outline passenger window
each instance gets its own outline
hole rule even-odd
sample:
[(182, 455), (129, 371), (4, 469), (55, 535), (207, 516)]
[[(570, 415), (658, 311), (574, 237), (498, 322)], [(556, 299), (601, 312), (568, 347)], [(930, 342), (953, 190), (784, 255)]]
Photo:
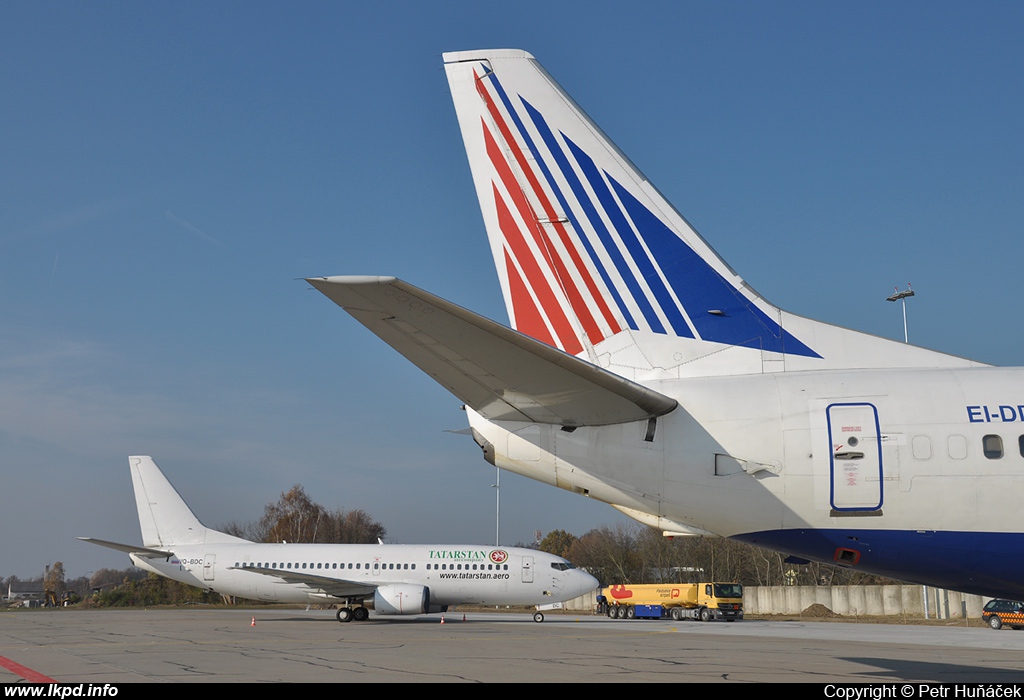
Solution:
[(952, 435), (947, 438), (947, 450), (950, 457), (954, 459), (965, 459), (967, 456), (967, 441), (965, 437), (961, 435)]
[(919, 435), (913, 437), (912, 444), (912, 452), (915, 459), (920, 460), (928, 460), (931, 456), (931, 448), (929, 436)]
[(1000, 459), (1003, 455), (1003, 447), (1001, 437), (997, 435), (987, 435), (983, 437), (983, 452), (985, 457), (989, 459)]

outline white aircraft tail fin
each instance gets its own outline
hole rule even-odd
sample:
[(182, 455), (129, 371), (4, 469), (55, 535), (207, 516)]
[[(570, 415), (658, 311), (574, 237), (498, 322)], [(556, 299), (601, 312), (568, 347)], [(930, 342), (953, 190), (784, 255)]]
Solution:
[(227, 542), (244, 542), (247, 541), (206, 527), (199, 521), (150, 456), (130, 456), (129, 461), (143, 540), (145, 547), (165, 547), (188, 544), (205, 544)]
[[(961, 360), (788, 314), (759, 296), (731, 269), (529, 53), (508, 49), (444, 53), (445, 66), (506, 306), (512, 327), (545, 343), (634, 378), (870, 366), (965, 364)], [(700, 366), (682, 367), (708, 357)]]

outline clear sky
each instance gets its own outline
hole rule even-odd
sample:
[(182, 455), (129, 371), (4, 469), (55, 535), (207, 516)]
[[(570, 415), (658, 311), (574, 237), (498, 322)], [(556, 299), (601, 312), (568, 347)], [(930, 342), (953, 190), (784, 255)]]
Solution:
[[(152, 454), (207, 526), (250, 520), (296, 482), (327, 507), (362, 508), (386, 525), (393, 542), (490, 542), (494, 536), (494, 472), (469, 438), (443, 432), (466, 427), (460, 403), (299, 278), (313, 275), (391, 274), (499, 321), (507, 321), (442, 68), (442, 51), (500, 47), (532, 52), (733, 267), (767, 298), (792, 312), (899, 339), (903, 316), (884, 297), (911, 282), (919, 295), (909, 303), (910, 339), (917, 344), (997, 364), (1024, 364), (1020, 306), (1024, 151), (1024, 4), (1009, 2), (442, 2), (12, 2), (0, 3), (0, 575), (39, 576), (45, 564), (62, 559), (70, 576), (129, 563), (126, 556), (77, 542), (74, 536), (140, 541), (126, 455)], [(623, 520), (612, 508), (509, 474), (502, 474), (502, 541), (508, 545), (560, 527), (575, 533)]]

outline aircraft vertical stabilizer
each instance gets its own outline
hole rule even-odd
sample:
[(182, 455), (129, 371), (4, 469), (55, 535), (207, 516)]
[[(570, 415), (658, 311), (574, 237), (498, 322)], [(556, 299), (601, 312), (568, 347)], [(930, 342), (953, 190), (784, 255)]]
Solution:
[(788, 314), (758, 295), (719, 256), (528, 52), (505, 49), (445, 53), (445, 66), (511, 326), (539, 340), (635, 380), (808, 369), (895, 366), (963, 366), (964, 360)]
[(220, 542), (243, 542), (247, 541), (205, 527), (199, 520), (149, 456), (131, 456), (129, 459), (143, 542), (148, 547), (164, 547), (176, 545), (197, 544)]

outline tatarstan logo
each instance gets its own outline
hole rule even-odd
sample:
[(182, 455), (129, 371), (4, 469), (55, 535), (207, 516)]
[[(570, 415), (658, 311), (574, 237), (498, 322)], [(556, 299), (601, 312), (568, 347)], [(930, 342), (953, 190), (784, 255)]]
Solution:
[(499, 564), (504, 563), (508, 558), (508, 553), (503, 550), (491, 550), (489, 557), (492, 562)]
[(481, 550), (429, 550), (429, 559), (443, 559), (466, 560), (481, 560), (485, 558), (485, 552)]

